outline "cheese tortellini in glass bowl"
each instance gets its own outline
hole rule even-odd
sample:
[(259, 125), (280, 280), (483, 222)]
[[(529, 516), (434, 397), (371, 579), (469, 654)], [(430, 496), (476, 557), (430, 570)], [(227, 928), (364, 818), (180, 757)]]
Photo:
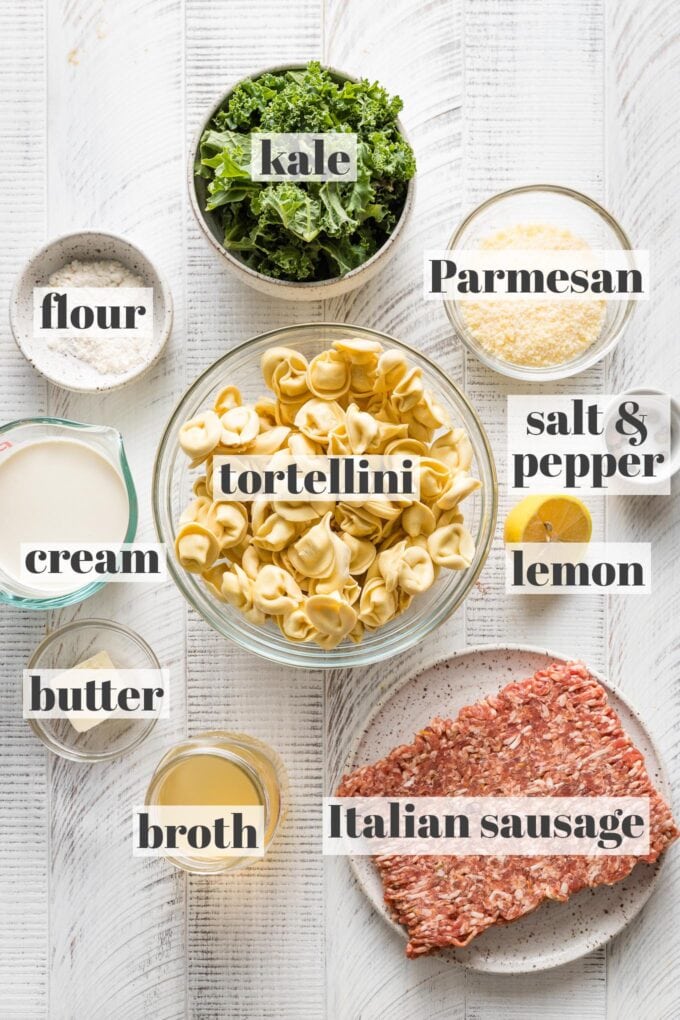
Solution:
[[(169, 422), (159, 448), (154, 475), (154, 516), (160, 539), (168, 545), (169, 571), (188, 601), (217, 631), (248, 649), (275, 661), (312, 668), (366, 664), (399, 653), (423, 639), (464, 601), (480, 573), (492, 541), (496, 517), (497, 491), (493, 458), (484, 429), (466, 397), (434, 363), (396, 339), (350, 324), (311, 324), (274, 331), (241, 344), (207, 370), (186, 393)], [(420, 497), (368, 495), (358, 502), (321, 498), (306, 503), (262, 495), (250, 501), (225, 500), (214, 483), (215, 457), (266, 454), (273, 464), (307, 456), (408, 455), (420, 459)]]

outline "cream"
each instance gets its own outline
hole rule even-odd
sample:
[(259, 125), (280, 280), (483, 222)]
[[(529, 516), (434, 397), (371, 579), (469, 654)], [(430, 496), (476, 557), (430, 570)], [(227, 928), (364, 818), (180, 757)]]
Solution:
[[(50, 438), (22, 445), (0, 460), (0, 512), (3, 518), (0, 533), (0, 570), (21, 584), (21, 543), (118, 543), (124, 540), (128, 526), (129, 506), (126, 487), (120, 474), (108, 460), (88, 444), (79, 440)], [(56, 595), (82, 588), (82, 582), (57, 589), (52, 584), (41, 589), (37, 576), (34, 589)]]

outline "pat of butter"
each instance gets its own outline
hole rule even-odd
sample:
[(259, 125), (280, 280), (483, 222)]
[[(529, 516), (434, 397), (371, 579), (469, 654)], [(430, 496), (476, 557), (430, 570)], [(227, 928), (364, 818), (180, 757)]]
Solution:
[[(114, 670), (115, 667), (107, 651), (102, 650), (68, 670), (61, 673), (53, 680), (53, 687), (67, 686), (71, 688), (79, 687), (84, 688), (84, 683), (79, 680), (76, 671), (85, 669), (89, 670), (102, 669)], [(99, 713), (93, 713), (87, 718), (68, 719), (71, 725), (77, 732), (85, 732), (105, 721), (105, 716)]]

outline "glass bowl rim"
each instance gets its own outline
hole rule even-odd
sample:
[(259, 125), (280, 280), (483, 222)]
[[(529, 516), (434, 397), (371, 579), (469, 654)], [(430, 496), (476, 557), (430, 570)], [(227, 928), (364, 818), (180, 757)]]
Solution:
[[(632, 317), (636, 302), (630, 300), (626, 301), (621, 322), (600, 350), (587, 349), (578, 357), (562, 364), (533, 369), (494, 357), (475, 341), (470, 331), (457, 311), (457, 301), (448, 299), (443, 301), (446, 314), (457, 335), (468, 351), (487, 367), (498, 373), (524, 382), (537, 383), (561, 380), (584, 372), (607, 356), (619, 342)], [(568, 198), (588, 207), (610, 228), (620, 241), (622, 250), (632, 250), (630, 239), (621, 224), (607, 208), (587, 194), (572, 188), (556, 184), (534, 183), (514, 187), (495, 193), (477, 205), (465, 216), (454, 230), (447, 244), (448, 251), (455, 249), (460, 238), (481, 213), (506, 199), (522, 194), (535, 193), (548, 193)]]
[[(155, 727), (158, 716), (145, 720), (147, 725), (142, 727), (133, 741), (120, 748), (101, 753), (79, 752), (53, 737), (43, 726), (40, 719), (30, 718), (26, 720), (31, 728), (45, 746), (53, 753), (67, 760), (85, 764), (94, 764), (111, 761), (121, 757), (138, 747), (147, 737)], [(123, 624), (113, 621), (95, 618), (73, 620), (46, 635), (35, 648), (28, 661), (26, 669), (35, 668), (38, 660), (53, 641), (70, 632), (90, 627), (117, 632), (137, 645), (144, 653), (152, 664), (149, 668), (161, 669), (160, 663), (155, 653), (145, 639), (135, 631)]]
[(492, 447), (485, 429), (475, 409), (462, 389), (433, 361), (423, 352), (384, 332), (346, 322), (314, 321), (289, 325), (269, 330), (246, 339), (208, 366), (185, 391), (168, 419), (156, 452), (152, 476), (152, 512), (154, 525), (159, 541), (172, 545), (175, 535), (164, 535), (163, 511), (168, 499), (168, 490), (161, 492), (160, 481), (163, 467), (169, 459), (178, 424), (186, 418), (187, 407), (197, 390), (235, 355), (276, 338), (279, 344), (285, 343), (285, 336), (300, 331), (319, 332), (318, 341), (323, 341), (323, 331), (339, 329), (346, 333), (365, 334), (395, 346), (423, 361), (440, 381), (444, 392), (452, 390), (471, 418), (480, 439), (490, 483), (483, 498), (488, 501), (486, 531), (476, 566), (466, 573), (466, 585), (454, 600), (437, 600), (417, 632), (406, 623), (394, 637), (393, 643), (368, 650), (361, 644), (348, 646), (347, 652), (330, 651), (288, 641), (285, 646), (266, 642), (272, 631), (263, 627), (257, 629), (262, 635), (262, 641), (254, 645), (249, 636), (227, 618), (197, 603), (192, 592), (185, 583), (184, 573), (170, 554), (167, 558), (168, 571), (177, 587), (189, 605), (218, 633), (242, 648), (265, 659), (292, 667), (311, 669), (349, 668), (364, 666), (393, 657), (423, 640), (458, 609), (469, 593), (485, 565), (494, 540), (498, 510), (498, 480)]
[[(114, 426), (87, 423), (51, 416), (35, 416), (10, 421), (0, 426), (0, 436), (14, 428), (35, 425), (55, 425), (85, 431), (111, 434), (115, 434), (118, 457), (118, 466), (127, 494), (129, 511), (127, 528), (123, 543), (133, 542), (137, 532), (139, 509), (137, 494), (126, 452), (123, 437), (119, 430)], [(0, 588), (0, 604), (28, 610), (44, 611), (62, 608), (82, 602), (106, 586), (107, 581), (97, 581), (71, 592), (44, 598), (38, 597), (28, 597), (9, 594)]]

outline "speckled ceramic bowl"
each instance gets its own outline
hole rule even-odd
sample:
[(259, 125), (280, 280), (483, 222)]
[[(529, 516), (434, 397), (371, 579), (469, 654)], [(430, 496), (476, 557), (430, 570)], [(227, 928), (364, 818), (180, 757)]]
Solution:
[[(133, 243), (115, 234), (86, 230), (55, 238), (32, 254), (14, 285), (10, 300), (10, 322), (12, 331), (19, 348), (33, 367), (55, 385), (75, 392), (98, 392), (116, 389), (138, 378), (157, 361), (171, 332), (173, 315), (172, 297), (167, 283), (148, 257)], [(105, 259), (119, 261), (144, 281), (144, 286), (154, 288), (153, 342), (144, 364), (125, 373), (101, 373), (84, 362), (51, 350), (42, 338), (33, 336), (33, 288), (47, 286), (50, 276), (74, 259), (82, 260)]]
[[(639, 864), (624, 881), (577, 894), (565, 903), (550, 902), (512, 924), (489, 929), (464, 949), (440, 951), (441, 958), (480, 971), (491, 973), (527, 973), (566, 964), (594, 950), (614, 937), (632, 920), (651, 895), (666, 857), (657, 865)], [(466, 649), (407, 677), (386, 692), (352, 744), (342, 769), (344, 773), (385, 756), (394, 747), (411, 741), (416, 732), (436, 716), (455, 717), (462, 707), (474, 703), (513, 680), (522, 680), (554, 662), (566, 662), (573, 658), (526, 646), (506, 645), (494, 648)], [(635, 745), (642, 751), (650, 779), (669, 801), (669, 786), (658, 750), (635, 709), (595, 671), (590, 672), (606, 688), (610, 702)], [(358, 856), (347, 858), (365, 894), (399, 939), (406, 940), (406, 931), (392, 919), (385, 904), (381, 880), (371, 858)]]
[[(238, 82), (211, 104), (209, 111), (202, 121), (190, 151), (187, 173), (188, 189), (192, 208), (200, 227), (213, 248), (224, 258), (227, 265), (242, 281), (259, 291), (273, 297), (295, 300), (314, 301), (337, 297), (358, 287), (376, 275), (394, 255), (405, 234), (405, 229), (412, 213), (415, 196), (415, 175), (409, 182), (404, 206), (394, 230), (379, 250), (366, 262), (342, 276), (314, 282), (279, 280), (253, 270), (224, 247), (222, 233), (215, 215), (205, 210), (208, 181), (195, 175), (195, 165), (200, 155), (200, 139), (216, 114), (228, 101), (233, 91), (242, 82)], [(305, 63), (264, 68), (250, 74), (249, 78), (256, 79), (267, 73), (277, 73), (289, 70), (304, 70)], [(346, 81), (358, 81), (354, 77), (336, 69), (325, 65), (335, 78)], [(401, 122), (396, 123), (402, 136), (409, 141)]]

